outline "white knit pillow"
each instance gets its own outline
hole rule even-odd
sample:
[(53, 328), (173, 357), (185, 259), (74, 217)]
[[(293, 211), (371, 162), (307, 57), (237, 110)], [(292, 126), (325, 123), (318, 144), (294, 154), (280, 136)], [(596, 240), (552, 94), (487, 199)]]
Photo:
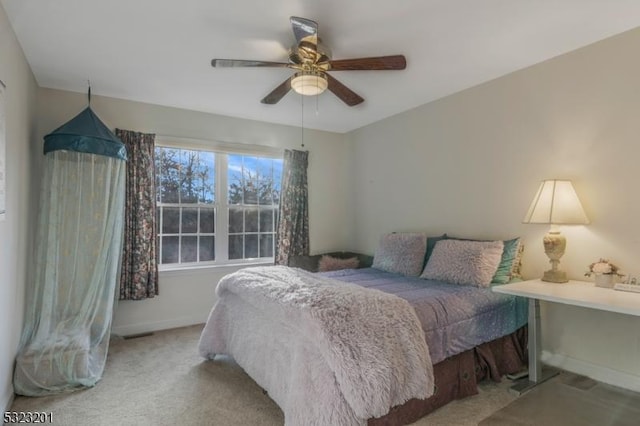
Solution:
[(392, 233), (383, 235), (375, 252), (372, 267), (381, 270), (393, 273), (416, 277), (420, 275), (423, 265), (426, 249), (426, 234), (422, 233)]
[(488, 287), (500, 263), (504, 245), (503, 241), (469, 241), (449, 239), (438, 241), (422, 273), (420, 278), (443, 281), (455, 284)]

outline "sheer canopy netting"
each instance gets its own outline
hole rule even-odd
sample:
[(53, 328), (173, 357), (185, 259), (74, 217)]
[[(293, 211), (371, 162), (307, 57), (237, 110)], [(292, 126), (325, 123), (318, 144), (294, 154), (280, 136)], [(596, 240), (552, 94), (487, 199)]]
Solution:
[(25, 321), (14, 377), (14, 387), (17, 394), (36, 396), (95, 385), (102, 375), (106, 359), (117, 282), (122, 239), (125, 173), (126, 161), (116, 157), (64, 150), (52, 150), (45, 155), (36, 244), (34, 276), (27, 288), (27, 301)]

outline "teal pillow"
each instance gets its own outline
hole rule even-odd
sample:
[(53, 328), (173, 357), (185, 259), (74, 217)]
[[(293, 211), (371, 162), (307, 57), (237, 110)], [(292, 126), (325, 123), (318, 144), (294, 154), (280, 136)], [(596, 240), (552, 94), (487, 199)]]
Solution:
[(491, 282), (497, 284), (504, 284), (510, 281), (513, 275), (515, 262), (519, 262), (520, 242), (520, 238), (516, 238), (504, 241), (504, 247), (502, 256), (498, 267)]

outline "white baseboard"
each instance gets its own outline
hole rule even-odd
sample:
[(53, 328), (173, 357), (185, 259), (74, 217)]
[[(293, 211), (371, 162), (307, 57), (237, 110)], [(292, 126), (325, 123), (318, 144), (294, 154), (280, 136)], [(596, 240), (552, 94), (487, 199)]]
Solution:
[(166, 320), (116, 326), (112, 327), (112, 334), (121, 336), (125, 336), (151, 332), (199, 324), (205, 323), (207, 317), (197, 316), (191, 316), (189, 317), (183, 317)]
[(595, 364), (569, 357), (565, 355), (551, 353), (547, 351), (542, 351), (541, 360), (545, 364), (578, 374), (583, 375), (595, 380), (615, 386), (638, 392), (640, 392), (640, 376), (615, 370), (601, 365)]

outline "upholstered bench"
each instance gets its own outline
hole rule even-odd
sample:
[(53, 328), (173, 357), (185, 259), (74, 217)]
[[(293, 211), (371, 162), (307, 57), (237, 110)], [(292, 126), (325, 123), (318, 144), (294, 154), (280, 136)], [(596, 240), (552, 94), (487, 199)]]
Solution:
[[(294, 256), (290, 257), (288, 266), (300, 268), (312, 272), (318, 272), (322, 269), (327, 270), (332, 270), (350, 268), (363, 268), (370, 267), (373, 261), (373, 257), (368, 255), (357, 253), (340, 251), (342, 252), (332, 252), (314, 255), (304, 256)], [(331, 265), (331, 269), (319, 268), (324, 265)], [(322, 261), (323, 256), (329, 256)], [(357, 259), (356, 261), (348, 261), (346, 260)]]

